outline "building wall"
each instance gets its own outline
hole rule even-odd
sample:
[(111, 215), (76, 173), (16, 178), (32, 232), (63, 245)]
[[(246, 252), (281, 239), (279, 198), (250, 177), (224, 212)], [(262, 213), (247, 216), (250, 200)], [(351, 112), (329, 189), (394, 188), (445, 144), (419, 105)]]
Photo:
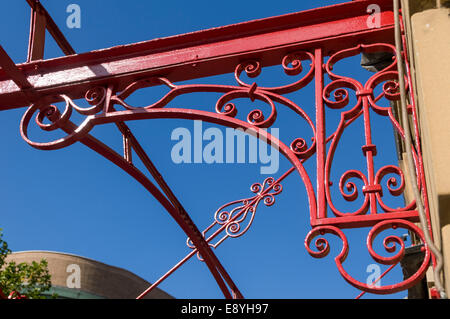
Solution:
[[(63, 253), (36, 251), (29, 252), (18, 252), (10, 254), (7, 258), (7, 261), (14, 261), (18, 263), (37, 261), (44, 259), (48, 262), (48, 266), (52, 281), (53, 288), (52, 292), (56, 292), (61, 298), (86, 299), (104, 298), (109, 299), (134, 299), (152, 284), (126, 270), (83, 257)], [(171, 299), (174, 297), (157, 288), (145, 297), (145, 299)]]
[(450, 13), (449, 8), (445, 7), (429, 9), (437, 2), (433, 1), (413, 1), (409, 1), (411, 12), (411, 40), (413, 48), (413, 54), (416, 83), (416, 95), (419, 108), (420, 131), (422, 142), (424, 163), (429, 196), (434, 240), (441, 249), (444, 256), (444, 267), (446, 291), (450, 292), (450, 58)]

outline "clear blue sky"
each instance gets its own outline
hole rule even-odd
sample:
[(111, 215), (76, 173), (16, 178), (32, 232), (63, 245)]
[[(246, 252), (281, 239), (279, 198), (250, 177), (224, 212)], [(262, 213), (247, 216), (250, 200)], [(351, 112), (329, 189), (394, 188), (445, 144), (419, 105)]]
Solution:
[[(136, 182), (115, 166), (82, 145), (74, 145), (62, 150), (46, 152), (33, 149), (22, 140), (19, 133), (19, 125), (24, 109), (0, 113), (0, 144), (3, 150), (0, 159), (0, 226), (13, 251), (46, 250), (73, 253), (127, 269), (153, 283), (189, 251), (185, 244), (186, 236), (159, 204)], [(333, 259), (341, 245), (331, 237), (332, 251), (325, 259), (313, 259), (305, 250), (303, 243), (309, 229), (309, 213), (305, 191), (298, 174), (294, 172), (283, 184), (283, 190), (272, 207), (259, 206), (252, 228), (241, 238), (228, 240), (215, 251), (246, 298), (355, 298), (359, 292), (344, 281), (338, 272)], [(77, 52), (82, 52), (173, 35), (338, 3), (343, 1), (235, 1), (133, 1), (46, 0), (42, 1)], [(178, 127), (193, 128), (193, 122), (178, 120), (153, 120), (129, 123), (152, 159), (201, 230), (212, 222), (214, 210), (227, 202), (250, 196), (249, 186), (268, 177), (260, 174), (260, 164), (189, 164), (178, 165), (172, 162), (170, 152), (175, 142), (170, 140), (171, 132)], [(0, 2), (1, 44), (17, 63), (25, 61), (29, 27), (29, 8), (25, 1), (9, 0)], [(222, 298), (222, 294), (203, 263), (193, 258), (159, 287), (178, 298)], [(343, 171), (354, 168), (365, 170), (361, 147), (363, 140), (362, 122), (358, 120), (342, 137), (355, 144), (338, 148), (332, 177), (336, 184)], [(365, 283), (367, 265), (373, 263), (365, 246), (368, 229), (346, 231), (350, 244), (350, 255), (345, 264), (347, 271)], [(374, 125), (375, 141), (380, 147), (376, 167), (396, 163), (392, 127), (386, 118), (378, 118)], [(279, 110), (277, 125), (280, 129), (280, 137), (287, 144), (294, 138), (309, 134), (302, 121), (286, 110)], [(218, 96), (207, 97), (195, 94), (172, 102), (187, 108), (201, 106), (212, 108)], [(111, 125), (94, 129), (93, 134), (120, 151), (121, 138)], [(66, 7), (72, 3), (80, 4), (82, 17), (81, 29), (66, 28)], [(314, 118), (314, 96), (311, 85), (292, 98)], [(354, 73), (358, 79), (366, 79), (370, 74), (358, 68), (358, 57), (336, 66), (336, 70)], [(147, 89), (132, 98), (135, 105), (147, 105), (159, 98), (161, 92), (156, 89)], [(234, 83), (232, 75), (224, 75), (216, 78), (195, 80), (189, 83)], [(339, 111), (327, 109), (329, 133), (336, 127)], [(46, 48), (46, 58), (62, 55), (50, 39)], [(402, 269), (397, 267), (381, 284), (399, 281)], [(291, 167), (288, 161), (280, 156), (280, 169), (275, 178)], [(315, 177), (313, 156), (306, 165), (314, 182)], [(281, 76), (263, 80), (270, 83), (290, 80)], [(402, 200), (387, 197), (386, 203), (401, 206)], [(336, 197), (338, 207), (357, 207), (340, 200)], [(272, 68), (267, 73), (282, 74), (281, 68)], [(406, 291), (389, 297), (404, 298)], [(367, 294), (364, 298), (380, 298)]]

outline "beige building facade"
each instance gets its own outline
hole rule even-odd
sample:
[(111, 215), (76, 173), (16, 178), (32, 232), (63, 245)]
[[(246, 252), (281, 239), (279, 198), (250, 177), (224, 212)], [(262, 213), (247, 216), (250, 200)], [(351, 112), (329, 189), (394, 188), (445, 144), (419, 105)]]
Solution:
[[(17, 252), (10, 254), (7, 258), (7, 262), (14, 261), (17, 263), (37, 261), (44, 259), (48, 262), (48, 268), (51, 276), (52, 288), (49, 294), (56, 293), (59, 299), (134, 299), (152, 284), (127, 270), (102, 263), (88, 258), (64, 253), (40, 251), (27, 251), (25, 252)], [(143, 299), (173, 299), (173, 297), (160, 289), (156, 288)]]
[[(443, 280), (448, 296), (450, 289), (450, 8), (450, 1), (442, 0), (402, 0), (403, 10), (409, 43), (408, 47), (413, 81), (419, 117), (420, 133), (429, 201), (433, 239), (443, 255), (444, 265), (442, 282)], [(433, 272), (428, 271), (427, 278), (429, 288), (434, 286)]]

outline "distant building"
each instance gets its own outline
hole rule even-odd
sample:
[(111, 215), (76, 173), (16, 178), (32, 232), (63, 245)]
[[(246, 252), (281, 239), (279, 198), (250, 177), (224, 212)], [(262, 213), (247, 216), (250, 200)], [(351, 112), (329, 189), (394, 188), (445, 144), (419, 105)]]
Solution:
[[(13, 253), (7, 257), (7, 261), (14, 261), (17, 263), (37, 261), (44, 259), (48, 262), (48, 268), (51, 275), (52, 287), (49, 294), (57, 293), (59, 299), (134, 299), (152, 284), (127, 270), (112, 266), (87, 258), (64, 253), (40, 251), (27, 251)], [(157, 288), (145, 297), (145, 299), (173, 299), (173, 297)]]

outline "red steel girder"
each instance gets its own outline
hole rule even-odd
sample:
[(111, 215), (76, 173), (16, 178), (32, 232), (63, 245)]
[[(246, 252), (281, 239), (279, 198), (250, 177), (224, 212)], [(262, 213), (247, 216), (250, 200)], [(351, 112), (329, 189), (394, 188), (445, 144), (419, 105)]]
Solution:
[(21, 71), (21, 70), (17, 68), (14, 62), (5, 51), (1, 45), (0, 48), (0, 63), (1, 71), (7, 74), (11, 80), (19, 89), (24, 90), (30, 90), (34, 88), (31, 84)]
[(27, 59), (27, 63), (35, 60), (40, 60), (44, 58), (45, 39), (46, 31), (47, 20), (45, 16), (38, 6), (39, 2), (32, 0), (28, 0), (28, 3), (31, 7), (30, 29), (29, 36), (29, 41)]
[[(370, 43), (391, 38), (393, 29), (392, 4), (390, 0), (366, 1), (362, 0), (242, 23), (164, 38), (47, 60), (21, 64), (17, 66), (39, 94), (51, 96), (64, 93), (74, 99), (81, 98), (90, 87), (98, 85), (114, 84), (116, 90), (123, 90), (127, 84), (136, 79), (154, 76), (168, 77), (173, 82), (232, 72), (237, 64), (244, 59), (257, 58), (264, 66), (275, 65), (289, 51), (321, 46), (325, 54), (367, 41), (366, 35), (370, 33)], [(8, 74), (2, 70), (0, 74), (0, 110), (29, 106), (29, 102)], [(377, 30), (367, 25), (367, 6), (375, 2), (381, 7), (381, 25)]]

